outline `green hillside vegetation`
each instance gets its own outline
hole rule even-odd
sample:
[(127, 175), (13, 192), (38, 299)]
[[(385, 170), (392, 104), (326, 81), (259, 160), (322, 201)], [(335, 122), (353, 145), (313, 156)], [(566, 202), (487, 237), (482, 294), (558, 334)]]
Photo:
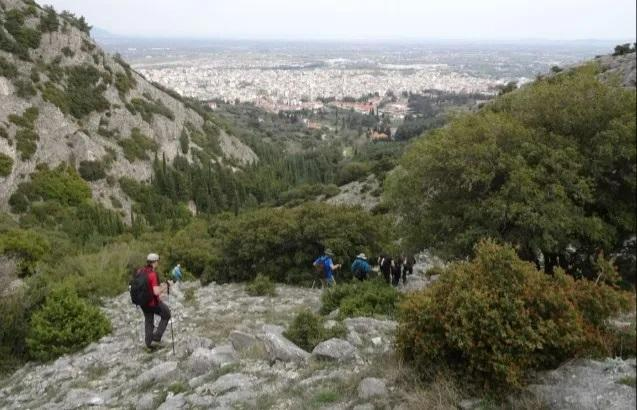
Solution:
[[(540, 80), (515, 92), (505, 94), (476, 114), (465, 115), (451, 122), (447, 127), (431, 132), (413, 144), (402, 159), (400, 169), (392, 175), (386, 199), (405, 218), (404, 231), (414, 248), (428, 247), (447, 257), (465, 257), (471, 254), (474, 244), (482, 238), (488, 237), (513, 244), (522, 258), (543, 267), (546, 272), (551, 272), (558, 266), (577, 276), (593, 277), (595, 273), (593, 262), (600, 251), (609, 256), (619, 251), (635, 232), (636, 131), (635, 126), (635, 90), (602, 83), (596, 79), (597, 69), (593, 64)], [(623, 273), (634, 283), (634, 271)]]

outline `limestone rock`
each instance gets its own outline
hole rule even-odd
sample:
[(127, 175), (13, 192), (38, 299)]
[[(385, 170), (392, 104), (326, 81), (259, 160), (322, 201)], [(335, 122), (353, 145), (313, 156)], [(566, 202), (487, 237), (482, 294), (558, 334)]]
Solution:
[(153, 410), (156, 408), (155, 399), (156, 401), (155, 396), (151, 393), (147, 393), (143, 395), (142, 395), (138, 400), (135, 407), (136, 410)]
[(145, 385), (159, 382), (169, 380), (171, 380), (177, 371), (177, 362), (171, 361), (162, 363), (146, 371), (137, 377), (136, 382), (137, 385)]
[(370, 377), (371, 378), (366, 378), (361, 381), (358, 387), (358, 397), (362, 399), (367, 399), (378, 396), (387, 396), (387, 389), (384, 380)]
[(605, 409), (611, 410), (634, 409), (637, 405), (635, 388), (621, 383), (622, 378), (629, 377), (635, 378), (635, 358), (625, 361), (621, 359), (606, 359), (605, 361), (587, 360), (578, 360), (570, 362), (552, 371), (546, 372), (541, 375), (538, 383), (529, 386), (529, 390), (552, 409), (557, 410), (575, 409), (582, 410)]
[(190, 357), (187, 362), (188, 369), (195, 375), (200, 375), (208, 372), (214, 369), (238, 362), (234, 350), (231, 345), (222, 345), (213, 349), (197, 348)]
[(285, 338), (282, 334), (278, 332), (278, 327), (264, 327), (265, 333), (260, 337), (264, 344), (271, 361), (280, 360), (286, 362), (296, 362), (305, 360), (310, 357), (310, 354), (300, 348), (292, 342)]
[(257, 338), (251, 334), (236, 330), (231, 332), (229, 336), (230, 341), (235, 350), (240, 351), (248, 349), (256, 345), (258, 342)]
[(312, 356), (322, 359), (338, 361), (342, 361), (351, 360), (354, 356), (356, 349), (347, 341), (337, 338), (333, 338), (320, 343), (313, 349)]

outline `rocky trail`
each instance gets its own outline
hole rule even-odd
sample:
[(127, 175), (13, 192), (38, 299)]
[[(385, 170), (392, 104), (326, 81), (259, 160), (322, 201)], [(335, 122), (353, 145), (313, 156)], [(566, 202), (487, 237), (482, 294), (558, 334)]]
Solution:
[[(78, 352), (45, 364), (28, 364), (0, 383), (0, 409), (69, 409), (86, 408), (161, 409), (352, 409), (359, 410), (432, 408), (429, 404), (422, 402), (401, 377), (401, 370), (393, 354), (394, 321), (365, 318), (346, 319), (347, 340), (332, 339), (317, 346), (312, 353), (305, 352), (282, 336), (282, 332), (301, 308), (319, 309), (320, 290), (283, 286), (277, 286), (277, 297), (249, 297), (239, 284), (200, 286), (196, 283), (185, 283), (173, 291), (168, 302), (172, 308), (175, 355), (172, 351), (170, 325), (164, 336), (164, 349), (148, 354), (143, 347), (143, 316), (130, 302), (128, 293), (107, 301), (103, 308), (113, 325), (112, 334)], [(635, 388), (618, 382), (635, 374), (635, 361), (608, 360), (604, 362), (587, 361), (569, 364), (540, 378), (532, 388), (555, 409), (579, 408), (586, 409), (611, 408), (635, 408)], [(403, 290), (416, 289), (427, 284), (430, 280), (417, 273)], [(465, 400), (457, 404), (464, 408), (481, 408), (479, 401)], [(333, 326), (335, 321), (328, 320), (325, 326)]]

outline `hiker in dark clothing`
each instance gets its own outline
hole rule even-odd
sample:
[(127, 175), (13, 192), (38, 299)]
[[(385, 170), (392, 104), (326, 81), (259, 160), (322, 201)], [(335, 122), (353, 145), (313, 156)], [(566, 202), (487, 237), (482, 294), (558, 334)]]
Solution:
[(397, 258), (392, 260), (391, 266), (392, 284), (394, 287), (398, 286), (401, 276), (402, 267), (402, 263), (401, 258)]
[(391, 283), (391, 269), (393, 261), (392, 260), (389, 256), (381, 256), (379, 263), (380, 266), (380, 270), (386, 283), (389, 284)]
[(370, 265), (368, 262), (365, 254), (361, 252), (356, 258), (351, 267), (351, 270), (354, 276), (361, 281), (367, 280), (370, 272), (372, 270)]
[[(152, 342), (160, 343), (163, 335), (169, 322), (171, 315), (169, 307), (161, 301), (160, 296), (168, 292), (167, 283), (160, 284), (159, 280), (159, 276), (156, 271), (157, 266), (159, 262), (159, 255), (152, 253), (147, 256), (147, 265), (140, 270), (147, 274), (149, 289), (152, 296), (147, 305), (141, 307), (145, 318), (145, 343), (147, 348), (151, 349)], [(161, 319), (157, 329), (154, 328), (154, 315), (158, 315)]]
[(401, 259), (402, 259), (403, 268), (402, 275), (403, 285), (406, 284), (407, 276), (413, 274), (413, 267), (415, 264), (415, 258), (412, 256), (405, 256), (403, 255)]

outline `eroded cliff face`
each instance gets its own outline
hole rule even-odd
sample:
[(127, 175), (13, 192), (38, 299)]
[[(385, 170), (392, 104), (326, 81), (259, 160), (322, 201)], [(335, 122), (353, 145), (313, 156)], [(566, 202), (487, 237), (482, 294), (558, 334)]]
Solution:
[[(64, 161), (78, 167), (82, 161), (103, 161), (106, 165), (107, 178), (91, 182), (94, 198), (109, 206), (111, 196), (128, 205), (129, 200), (119, 187), (117, 180), (124, 175), (144, 182), (151, 178), (153, 158), (165, 156), (169, 162), (179, 154), (191, 161), (202, 159), (196, 152), (204, 152), (212, 161), (240, 166), (256, 161), (257, 157), (250, 148), (218, 126), (213, 117), (200, 109), (194, 110), (191, 103), (148, 82), (118, 57), (106, 54), (91, 38), (83, 21), (67, 14), (56, 14), (29, 1), (15, 0), (0, 0), (0, 152), (12, 165), (7, 175), (0, 174), (0, 209), (7, 210), (9, 198), (19, 183), (27, 180), (39, 163), (53, 167)], [(29, 110), (38, 114), (31, 124), (21, 123), (19, 119)], [(185, 141), (189, 147), (186, 151), (183, 147)]]

